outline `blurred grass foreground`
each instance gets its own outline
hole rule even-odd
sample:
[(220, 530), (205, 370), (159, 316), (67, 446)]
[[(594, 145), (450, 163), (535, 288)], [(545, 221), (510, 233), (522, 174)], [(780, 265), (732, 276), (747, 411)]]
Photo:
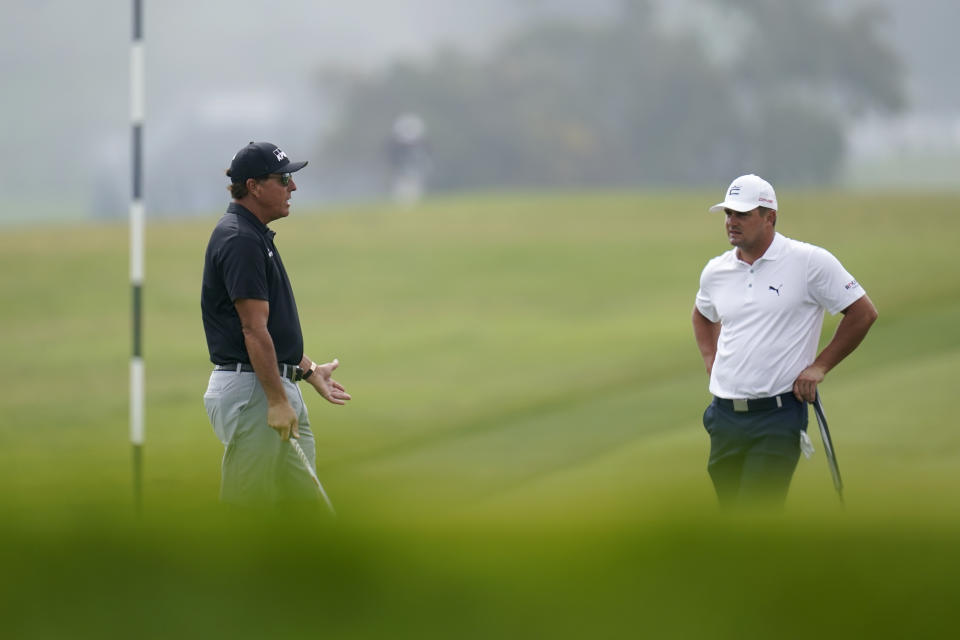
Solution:
[[(822, 390), (846, 487), (847, 509), (840, 508), (814, 426), (815, 456), (801, 461), (784, 514), (719, 515), (705, 469), (708, 441), (699, 421), (709, 393), (688, 320), (701, 267), (726, 248), (721, 218), (705, 213), (717, 194), (594, 194), (483, 196), (436, 200), (409, 211), (372, 207), (294, 213), (273, 226), (296, 292), (309, 355), (342, 360), (337, 376), (355, 397), (346, 408), (307, 396), (318, 447), (318, 472), (341, 517), (227, 514), (216, 501), (221, 451), (200, 401), (210, 371), (199, 315), (199, 282), (205, 244), (214, 220), (154, 223), (148, 229), (145, 340), (148, 395), (143, 514), (134, 516), (127, 425), (129, 314), (127, 229), (121, 225), (17, 229), (0, 234), (2, 349), (0, 412), (0, 636), (13, 638), (322, 637), (637, 637), (670, 638), (942, 637), (957, 623), (960, 515), (960, 437), (950, 408), (960, 367), (960, 277), (954, 244), (960, 233), (956, 197), (784, 192), (778, 231), (831, 249), (867, 289), (882, 315), (862, 347), (827, 378)], [(825, 340), (838, 319), (828, 318)]]

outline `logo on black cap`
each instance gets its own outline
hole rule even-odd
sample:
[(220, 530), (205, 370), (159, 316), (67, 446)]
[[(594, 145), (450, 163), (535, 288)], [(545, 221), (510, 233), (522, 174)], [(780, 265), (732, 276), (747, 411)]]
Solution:
[(242, 182), (249, 178), (257, 178), (274, 173), (292, 173), (298, 171), (306, 165), (307, 161), (292, 162), (284, 151), (272, 143), (264, 142), (251, 142), (236, 153), (233, 158), (227, 174), (234, 182)]

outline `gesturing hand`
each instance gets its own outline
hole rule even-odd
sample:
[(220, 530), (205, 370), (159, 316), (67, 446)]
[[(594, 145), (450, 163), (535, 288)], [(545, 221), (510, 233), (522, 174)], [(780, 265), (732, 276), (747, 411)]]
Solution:
[(339, 360), (335, 359), (331, 362), (318, 366), (314, 373), (307, 381), (330, 403), (342, 405), (352, 398), (341, 384), (331, 377), (332, 373), (339, 365)]

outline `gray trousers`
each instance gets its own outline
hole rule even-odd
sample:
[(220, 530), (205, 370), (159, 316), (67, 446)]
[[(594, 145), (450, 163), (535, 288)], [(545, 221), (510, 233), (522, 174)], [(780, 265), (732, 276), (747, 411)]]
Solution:
[[(212, 371), (204, 398), (204, 404), (215, 433), (225, 448), (222, 462), (220, 500), (225, 503), (244, 506), (269, 506), (317, 500), (317, 491), (310, 476), (291, 446), (280, 438), (279, 433), (267, 425), (267, 398), (254, 372)], [(311, 463), (315, 466), (315, 444), (302, 394), (295, 383), (284, 378), (283, 383), (288, 400), (299, 418), (299, 442)]]

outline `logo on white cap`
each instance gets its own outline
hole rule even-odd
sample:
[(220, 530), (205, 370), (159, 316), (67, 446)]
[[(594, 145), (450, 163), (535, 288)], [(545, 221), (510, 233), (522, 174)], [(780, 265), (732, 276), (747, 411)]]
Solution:
[(747, 174), (737, 178), (730, 184), (724, 201), (713, 206), (708, 210), (715, 212), (727, 209), (743, 212), (749, 211), (761, 206), (773, 209), (777, 209), (777, 200), (772, 186), (765, 180), (754, 174)]

